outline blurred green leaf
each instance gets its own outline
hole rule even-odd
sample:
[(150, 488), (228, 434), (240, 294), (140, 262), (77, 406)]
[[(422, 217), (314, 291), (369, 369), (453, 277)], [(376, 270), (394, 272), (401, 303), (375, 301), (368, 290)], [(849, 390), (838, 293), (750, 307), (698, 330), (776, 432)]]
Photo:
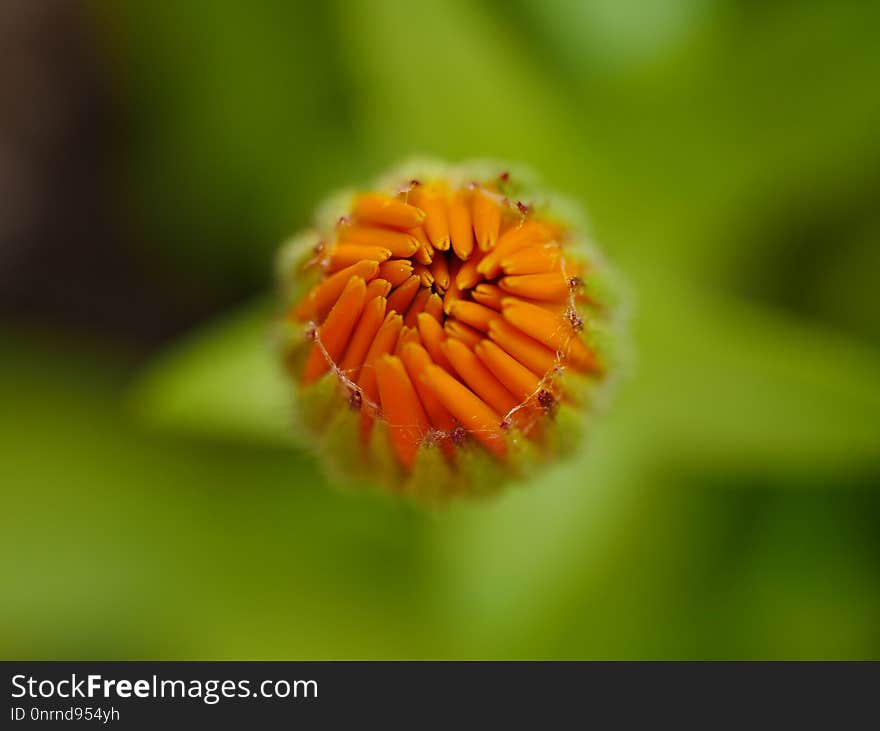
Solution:
[(272, 342), (273, 303), (263, 300), (254, 303), (206, 328), (201, 332), (172, 347), (144, 373), (131, 394), (130, 402), (134, 415), (153, 428), (221, 439), (289, 446), (293, 442), (289, 416), (290, 386), (285, 383), (278, 358)]
[(880, 444), (880, 354), (855, 339), (802, 322), (788, 315), (729, 295), (706, 291), (659, 268), (634, 272), (638, 277), (636, 331), (636, 387), (625, 397), (639, 401), (632, 406), (648, 448), (694, 455), (708, 461), (722, 460), (732, 465), (754, 460), (768, 468), (780, 470), (830, 469), (853, 463), (866, 464), (877, 458)]

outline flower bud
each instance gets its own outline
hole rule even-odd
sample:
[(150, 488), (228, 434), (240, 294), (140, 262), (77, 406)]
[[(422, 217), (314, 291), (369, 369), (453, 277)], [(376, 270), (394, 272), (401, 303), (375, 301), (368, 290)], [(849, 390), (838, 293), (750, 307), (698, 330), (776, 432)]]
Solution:
[(331, 469), (347, 480), (376, 482), (395, 493), (430, 501), (494, 493), (511, 479), (531, 475), (535, 468), (574, 451), (618, 364), (614, 350), (620, 320), (612, 274), (576, 223), (577, 216), (558, 199), (529, 187), (521, 174), (509, 174), (506, 167), (485, 162), (451, 166), (428, 162), (406, 165), (368, 189), (336, 195), (320, 210), (315, 227), (284, 245), (277, 266), (286, 310), (280, 330), (285, 365), (295, 391), (298, 421)]

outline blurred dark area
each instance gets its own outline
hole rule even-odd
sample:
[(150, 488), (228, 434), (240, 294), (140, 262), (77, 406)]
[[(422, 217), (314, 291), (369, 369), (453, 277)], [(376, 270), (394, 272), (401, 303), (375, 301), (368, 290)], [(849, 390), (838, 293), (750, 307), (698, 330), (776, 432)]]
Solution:
[(69, 2), (39, 3), (16, 0), (0, 5), (0, 97), (4, 111), (0, 120), (0, 149), (4, 150), (0, 167), (0, 240), (3, 311), (7, 314), (46, 319), (83, 327), (96, 321), (104, 328), (123, 322), (118, 306), (125, 288), (117, 270), (125, 271), (125, 256), (112, 225), (113, 206), (108, 204), (108, 166), (112, 125), (108, 84), (86, 32), (89, 20), (78, 5)]
[[(277, 221), (255, 222), (247, 200), (203, 200), (199, 191), (175, 189), (175, 150), (155, 151), (154, 145), (165, 140), (186, 148), (199, 145), (198, 119), (190, 129), (169, 129), (190, 90), (176, 81), (174, 64), (154, 69), (157, 79), (138, 77), (137, 34), (143, 31), (121, 6), (102, 19), (90, 6), (75, 0), (11, 0), (0, 5), (0, 96), (5, 111), (0, 119), (0, 206), (0, 315), (116, 341), (134, 352), (143, 352), (267, 286), (271, 276), (269, 255), (247, 268), (234, 258), (213, 270), (210, 259), (252, 237), (254, 228), (266, 239), (257, 244), (267, 255), (284, 234)], [(186, 221), (187, 194), (205, 206), (193, 212), (215, 219), (209, 241), (194, 244), (193, 237), (205, 238), (204, 220)], [(204, 258), (202, 277), (192, 277), (196, 257), (174, 249), (182, 241)], [(156, 119), (144, 105), (153, 94), (169, 95)], [(223, 160), (201, 160), (209, 169), (195, 172), (223, 174)], [(139, 165), (155, 176), (143, 183)], [(117, 24), (118, 38), (100, 24)], [(170, 251), (171, 266), (162, 266), (161, 256)], [(328, 98), (336, 113), (345, 105)], [(208, 195), (224, 188), (220, 180)], [(154, 243), (156, 233), (165, 236), (161, 244)]]
[(0, 5), (0, 97), (4, 111), (0, 119), (0, 148), (4, 152), (0, 169), (0, 256), (0, 305), (5, 316), (120, 339), (133, 346), (165, 337), (200, 315), (194, 303), (170, 301), (158, 283), (144, 276), (122, 226), (121, 196), (113, 184), (112, 169), (116, 155), (122, 153), (125, 137), (119, 99), (95, 41), (94, 19), (78, 2), (11, 0)]

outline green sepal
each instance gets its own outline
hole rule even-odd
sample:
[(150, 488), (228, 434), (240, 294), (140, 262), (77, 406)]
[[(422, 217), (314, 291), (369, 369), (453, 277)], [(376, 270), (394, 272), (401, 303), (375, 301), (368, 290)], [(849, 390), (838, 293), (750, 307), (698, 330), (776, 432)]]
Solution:
[(345, 399), (341, 397), (340, 389), (336, 376), (332, 373), (327, 373), (314, 383), (304, 387), (299, 385), (298, 398), (297, 423), (302, 426), (303, 430), (319, 439), (323, 436), (336, 412), (347, 405)]
[(503, 485), (509, 481), (511, 476), (509, 466), (498, 459), (473, 441), (467, 443), (456, 450), (456, 461), (461, 483), (460, 493), (464, 495), (476, 497), (486, 497), (496, 494)]
[(333, 481), (343, 486), (353, 488), (362, 484), (368, 477), (364, 470), (364, 453), (359, 432), (360, 412), (348, 405), (343, 397), (341, 388), (337, 387), (335, 395), (336, 407), (330, 417), (325, 429), (319, 436), (319, 449), (324, 458), (323, 463)]
[[(368, 466), (370, 473), (370, 478), (393, 492), (401, 492), (406, 475), (396, 458), (391, 442), (388, 424), (380, 418), (375, 418), (372, 425), (366, 447), (364, 464)], [(361, 473), (365, 472), (363, 464), (358, 468)], [(347, 449), (352, 449), (350, 444)]]
[(461, 491), (459, 472), (451, 466), (439, 443), (423, 443), (419, 448), (413, 468), (405, 489), (406, 495), (432, 503), (441, 503)]

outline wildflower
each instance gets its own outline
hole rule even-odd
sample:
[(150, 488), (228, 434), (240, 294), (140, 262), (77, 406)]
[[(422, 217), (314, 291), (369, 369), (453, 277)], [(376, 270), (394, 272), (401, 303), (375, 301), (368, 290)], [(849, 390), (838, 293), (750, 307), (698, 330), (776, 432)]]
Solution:
[(609, 345), (618, 317), (606, 267), (575, 225), (553, 207), (554, 200), (527, 190), (517, 176), (482, 163), (455, 167), (427, 164), (398, 172), (374, 188), (337, 197), (314, 229), (301, 235), (284, 248), (278, 264), (285, 300), (283, 351), (290, 377), (297, 387), (300, 421), (327, 457), (348, 478), (370, 477), (395, 491), (429, 499), (492, 492), (507, 480), (572, 450), (615, 364)]

